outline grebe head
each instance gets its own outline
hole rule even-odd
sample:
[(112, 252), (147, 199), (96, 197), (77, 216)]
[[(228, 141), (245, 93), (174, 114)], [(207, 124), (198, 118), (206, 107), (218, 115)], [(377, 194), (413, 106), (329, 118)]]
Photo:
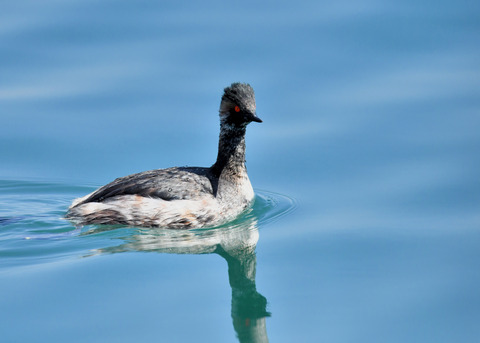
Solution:
[(245, 126), (253, 121), (262, 123), (262, 120), (256, 116), (256, 107), (254, 91), (252, 87), (248, 84), (242, 83), (232, 83), (231, 86), (224, 89), (224, 93), (222, 97), (220, 108), (220, 116), (222, 124), (227, 124), (237, 126)]

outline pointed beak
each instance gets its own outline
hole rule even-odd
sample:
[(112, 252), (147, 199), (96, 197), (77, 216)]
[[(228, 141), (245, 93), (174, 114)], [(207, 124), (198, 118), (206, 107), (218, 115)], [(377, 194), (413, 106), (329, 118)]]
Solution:
[(255, 113), (248, 113), (247, 118), (250, 121), (261, 123), (264, 122), (256, 115), (256, 111)]

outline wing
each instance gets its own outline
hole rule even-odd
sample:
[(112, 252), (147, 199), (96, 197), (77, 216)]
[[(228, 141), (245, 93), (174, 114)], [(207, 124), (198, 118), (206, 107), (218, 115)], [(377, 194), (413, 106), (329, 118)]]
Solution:
[(191, 167), (175, 167), (175, 168), (152, 170), (119, 178), (95, 191), (84, 200), (74, 206), (90, 202), (103, 202), (113, 197), (123, 195), (137, 195), (154, 198), (160, 198), (164, 200), (189, 200), (198, 198), (204, 196), (213, 196), (216, 190), (216, 186), (214, 180), (211, 176), (208, 168)]

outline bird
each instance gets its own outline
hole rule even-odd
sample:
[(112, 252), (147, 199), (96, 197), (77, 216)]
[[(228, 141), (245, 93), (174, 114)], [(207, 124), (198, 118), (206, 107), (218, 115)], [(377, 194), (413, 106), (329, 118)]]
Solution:
[(211, 167), (175, 167), (146, 171), (118, 178), (83, 197), (74, 200), (64, 217), (76, 226), (93, 225), (119, 225), (145, 227), (156, 227), (172, 229), (185, 229), (215, 227), (232, 221), (252, 205), (255, 195), (247, 173), (245, 155), (245, 137), (247, 125), (252, 122), (263, 123), (256, 113), (255, 92), (250, 84), (235, 82), (224, 89), (219, 108), (220, 128), (217, 159)]

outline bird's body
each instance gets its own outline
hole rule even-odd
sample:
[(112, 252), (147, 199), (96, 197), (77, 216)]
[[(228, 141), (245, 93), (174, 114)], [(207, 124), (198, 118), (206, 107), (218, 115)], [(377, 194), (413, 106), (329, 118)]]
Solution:
[(147, 227), (162, 227), (178, 229), (212, 227), (232, 220), (250, 206), (254, 198), (254, 193), (245, 166), (245, 133), (247, 124), (253, 121), (262, 122), (255, 114), (255, 100), (253, 90), (248, 84), (235, 83), (225, 89), (220, 108), (221, 127), (217, 160), (214, 165), (208, 168), (194, 167), (178, 167), (148, 171), (119, 178), (84, 197), (75, 200), (70, 207), (66, 218), (79, 225), (94, 224), (116, 224)]

